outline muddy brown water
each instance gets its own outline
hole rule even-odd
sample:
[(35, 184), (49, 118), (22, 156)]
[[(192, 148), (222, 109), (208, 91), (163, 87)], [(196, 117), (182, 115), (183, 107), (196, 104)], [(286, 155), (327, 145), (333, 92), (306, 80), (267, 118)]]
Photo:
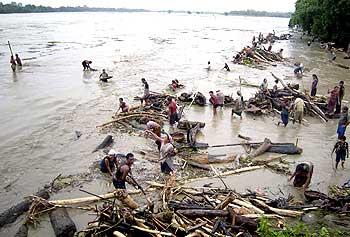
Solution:
[[(227, 95), (235, 94), (239, 86), (239, 75), (249, 83), (259, 85), (265, 76), (272, 88), (273, 82), (270, 71), (290, 82), (299, 82), (302, 89), (310, 87), (313, 72), (319, 76), (319, 94), (324, 94), (340, 80), (344, 80), (346, 87), (345, 100), (349, 100), (349, 71), (332, 65), (324, 52), (316, 43), (307, 47), (308, 38), (300, 39), (298, 35), (291, 40), (277, 42), (272, 49), (276, 51), (284, 47), (284, 56), (290, 58), (290, 62), (260, 70), (230, 63), (232, 56), (244, 46), (249, 44), (254, 34), (271, 32), (274, 28), (277, 34), (288, 32), (288, 19), (278, 18), (237, 17), (229, 16), (145, 13), (46, 13), (40, 14), (19, 14), (3, 15), (0, 24), (0, 38), (5, 39), (0, 46), (0, 157), (2, 164), (0, 168), (0, 211), (4, 210), (49, 182), (60, 173), (64, 175), (86, 172), (92, 164), (100, 158), (101, 153), (90, 153), (107, 134), (100, 134), (96, 126), (110, 120), (119, 97), (125, 97), (128, 104), (138, 104), (131, 99), (143, 91), (139, 81), (143, 76), (148, 80), (152, 91), (163, 91), (172, 79), (178, 78), (186, 87), (185, 91), (201, 91), (206, 95), (209, 90), (221, 90)], [(305, 126), (291, 124), (286, 128), (276, 126), (279, 117), (254, 117), (244, 115), (242, 120), (231, 117), (230, 109), (225, 108), (214, 116), (210, 107), (200, 107), (192, 106), (190, 110), (185, 109), (185, 118), (207, 122), (198, 140), (214, 145), (239, 142), (238, 134), (252, 137), (254, 141), (262, 141), (266, 136), (274, 142), (295, 142), (298, 138), (298, 143), (304, 150), (303, 155), (287, 157), (290, 162), (312, 161), (315, 167), (311, 188), (326, 192), (328, 185), (344, 183), (349, 177), (350, 164), (346, 164), (346, 169), (334, 172), (331, 165), (330, 152), (336, 140), (336, 120), (323, 123), (318, 119), (307, 117), (309, 124)], [(225, 178), (225, 182), (232, 188), (243, 191), (248, 188), (261, 190), (277, 195), (280, 189), (285, 193), (299, 194), (287, 183), (287, 177), (267, 170), (256, 171)], [(153, 143), (141, 137), (118, 133), (114, 135), (114, 148), (121, 152), (137, 151), (151, 147)], [(108, 73), (114, 76), (109, 84), (98, 83), (99, 72), (82, 72), (81, 63), (82, 59), (91, 59), (94, 67), (100, 70), (105, 67)], [(25, 66), (14, 74), (9, 67), (9, 51), (5, 41), (10, 39), (14, 51), (22, 57)], [(110, 184), (98, 175), (93, 182), (82, 185), (86, 189), (99, 194), (111, 190)], [(159, 166), (139, 159), (134, 165), (140, 174), (145, 170), (149, 180), (158, 172)], [(30, 236), (54, 236), (48, 220), (45, 217), (37, 230), (30, 230)], [(92, 217), (80, 211), (72, 211), (71, 215), (79, 228), (83, 228)], [(304, 62), (306, 70), (303, 79), (294, 79), (291, 64), (296, 61)], [(74, 188), (58, 194), (53, 198), (66, 198), (87, 196)], [(222, 154), (240, 151), (238, 147), (209, 149), (210, 154)], [(17, 226), (13, 225), (0, 231), (0, 236), (9, 236), (13, 234)], [(256, 88), (242, 86), (243, 95), (246, 99), (255, 92)], [(222, 185), (216, 178), (190, 184), (196, 186), (211, 182), (216, 186)], [(220, 70), (226, 61), (230, 65), (231, 73)], [(203, 70), (209, 59), (212, 65), (212, 71)], [(75, 140), (75, 131), (83, 132), (79, 140)], [(348, 65), (349, 61), (342, 60), (339, 52), (337, 61)], [(291, 163), (292, 170), (296, 163)]]

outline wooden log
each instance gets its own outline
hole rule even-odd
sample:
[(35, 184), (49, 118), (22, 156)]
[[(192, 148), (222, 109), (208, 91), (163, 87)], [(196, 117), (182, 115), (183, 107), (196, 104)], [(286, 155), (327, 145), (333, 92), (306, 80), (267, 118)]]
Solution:
[(160, 235), (169, 236), (173, 236), (173, 234), (168, 232), (163, 232), (155, 230), (148, 229), (133, 225), (132, 228), (134, 228), (140, 231), (152, 234)]
[(222, 158), (216, 157), (210, 157), (209, 159), (209, 163), (212, 164), (229, 163), (235, 161), (237, 157), (237, 154), (230, 154), (226, 155), (226, 156)]
[(127, 237), (125, 235), (118, 231), (114, 231), (113, 234), (115, 237)]
[(195, 218), (198, 217), (206, 217), (211, 218), (220, 217), (224, 217), (228, 215), (228, 211), (226, 210), (205, 209), (204, 209), (188, 209), (184, 210), (177, 210), (176, 212), (187, 217)]
[(112, 144), (113, 143), (113, 139), (112, 135), (107, 135), (103, 141), (102, 142), (102, 143), (97, 146), (93, 152), (95, 152), (108, 146)]
[(187, 129), (195, 127), (199, 122), (200, 125), (199, 126), (200, 128), (204, 128), (205, 127), (205, 123), (196, 121), (194, 121), (183, 120), (178, 122), (177, 128), (182, 129)]
[(66, 209), (64, 208), (59, 208), (54, 210), (49, 213), (50, 221), (54, 230), (56, 237), (73, 237), (75, 232), (77, 231), (76, 227), (74, 223), (70, 217)]
[[(25, 200), (13, 206), (0, 214), (0, 228), (7, 224), (13, 223), (17, 218), (23, 214), (28, 211), (32, 203), (32, 201), (30, 198), (26, 198)], [(44, 199), (48, 199), (49, 197), (49, 192), (45, 189), (43, 189), (36, 193), (35, 195)]]
[(233, 200), (233, 204), (234, 204), (245, 207), (246, 208), (247, 208), (255, 213), (260, 214), (264, 214), (264, 211), (255, 206), (249, 202), (242, 200), (238, 199), (234, 199), (236, 200)]
[(255, 202), (262, 206), (262, 207), (266, 208), (275, 213), (282, 216), (293, 217), (298, 217), (302, 215), (304, 213), (300, 211), (298, 211), (288, 210), (276, 208), (268, 206), (267, 204), (262, 201), (257, 199), (253, 199), (254, 201)]
[(265, 138), (264, 142), (255, 150), (250, 154), (249, 155), (250, 158), (253, 158), (258, 156), (261, 155), (267, 151), (271, 148), (271, 141), (269, 139)]
[(209, 170), (207, 171), (211, 170), (211, 169), (209, 165), (197, 163), (189, 160), (185, 161), (187, 162), (187, 164), (193, 167), (205, 170)]
[(301, 154), (303, 151), (304, 150), (298, 147), (293, 144), (289, 145), (272, 145), (268, 150), (268, 152), (270, 152), (282, 154)]
[[(221, 177), (237, 174), (245, 172), (247, 172), (259, 169), (264, 168), (264, 166), (249, 166), (251, 167), (246, 167), (238, 169), (231, 171), (225, 172), (220, 174)], [(207, 177), (196, 178), (185, 181), (184, 184), (185, 184), (189, 183), (206, 179), (211, 178), (216, 178), (218, 177), (216, 174), (215, 176)]]
[(191, 161), (201, 164), (209, 164), (209, 155), (206, 153), (202, 153), (200, 154), (193, 154), (187, 159), (190, 161)]
[(200, 129), (200, 125), (198, 122), (194, 127), (187, 130), (187, 143), (191, 146), (193, 147), (196, 143), (196, 137), (201, 128)]
[(27, 237), (28, 235), (28, 228), (26, 224), (22, 224), (14, 236), (15, 237)]
[[(102, 195), (97, 195), (100, 197), (94, 196), (92, 196), (80, 198), (71, 199), (59, 200), (55, 200), (49, 201), (50, 204), (57, 205), (71, 205), (84, 203), (101, 201), (103, 199), (107, 199), (118, 198), (118, 196), (115, 191), (114, 193), (110, 193)], [(130, 195), (133, 194), (139, 194), (142, 192), (139, 190), (131, 190), (126, 193)], [(121, 190), (124, 191), (125, 193), (125, 190)]]

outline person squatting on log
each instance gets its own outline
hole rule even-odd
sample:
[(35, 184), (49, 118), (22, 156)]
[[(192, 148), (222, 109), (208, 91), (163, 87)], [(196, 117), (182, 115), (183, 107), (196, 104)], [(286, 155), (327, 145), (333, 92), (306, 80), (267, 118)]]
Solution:
[(313, 96), (316, 96), (317, 91), (318, 79), (317, 75), (315, 74), (313, 74), (312, 77), (313, 79), (311, 87), (311, 94), (309, 95)]
[(338, 100), (337, 104), (336, 105), (336, 109), (335, 114), (339, 114), (341, 111), (341, 107), (342, 101), (344, 97), (345, 92), (344, 81), (340, 81), (339, 84)]
[(294, 121), (299, 121), (300, 125), (303, 119), (304, 113), (304, 101), (300, 98), (296, 98), (293, 104), (294, 116), (294, 120), (292, 121), (296, 122)]
[(335, 150), (336, 156), (336, 163), (335, 168), (337, 169), (340, 161), (343, 163), (341, 163), (343, 170), (344, 168), (344, 166), (345, 158), (349, 158), (348, 142), (347, 144), (346, 139), (346, 137), (345, 136), (341, 136), (338, 140), (333, 149), (331, 154), (333, 154)]
[[(146, 125), (146, 132), (147, 130), (151, 131), (159, 137), (161, 137), (161, 126), (157, 123), (153, 121), (148, 121)], [(161, 142), (157, 140), (154, 142), (157, 144), (158, 150), (159, 151), (161, 147)]]
[(143, 105), (143, 101), (145, 101), (145, 105), (149, 104), (148, 103), (148, 100), (150, 96), (149, 84), (147, 82), (145, 78), (142, 78), (141, 80), (143, 85), (144, 91), (144, 93), (142, 97), (141, 98), (141, 106)]
[(169, 97), (167, 98), (168, 106), (168, 110), (169, 124), (172, 126), (177, 122), (179, 121), (177, 110), (177, 106), (176, 102), (173, 98)]
[(302, 188), (305, 190), (309, 185), (310, 184), (313, 172), (313, 164), (310, 162), (302, 162), (296, 166), (295, 172), (292, 175), (289, 180), (290, 182), (294, 177), (294, 179), (293, 183), (294, 187)]
[(118, 113), (120, 109), (122, 113), (127, 113), (129, 110), (129, 106), (125, 103), (127, 102), (124, 102), (123, 98), (119, 98), (119, 107), (117, 111), (117, 113)]
[(240, 117), (241, 120), (242, 118), (242, 114), (244, 107), (244, 100), (242, 95), (240, 91), (237, 91), (238, 98), (237, 99), (235, 102), (235, 106), (232, 110), (231, 112), (231, 116), (233, 116), (233, 114), (235, 114)]
[(218, 106), (219, 107), (223, 108), (224, 102), (224, 97), (225, 97), (223, 93), (219, 90), (217, 90), (216, 93), (217, 100)]
[(145, 131), (152, 135), (155, 140), (160, 142), (161, 144), (159, 156), (159, 160), (162, 173), (169, 174), (171, 175), (176, 172), (175, 169), (173, 162), (176, 152), (173, 144), (172, 143), (172, 137), (168, 134), (166, 132), (166, 136), (162, 137), (157, 136), (156, 134), (149, 130)]
[(126, 162), (123, 164), (118, 165), (118, 166), (112, 180), (113, 182), (114, 187), (117, 189), (126, 189), (125, 182), (131, 183), (132, 185), (133, 181), (127, 178), (128, 174), (131, 173), (131, 168), (134, 162), (134, 156), (132, 153), (128, 153), (126, 156)]
[(334, 114), (334, 111), (336, 106), (339, 102), (337, 101), (339, 101), (338, 96), (339, 98), (339, 87), (337, 86), (335, 86), (334, 89), (329, 92), (330, 94), (327, 106), (327, 113), (330, 115)]
[(108, 153), (108, 155), (103, 158), (99, 163), (101, 172), (105, 173), (109, 173), (112, 177), (115, 169), (118, 165), (117, 154), (115, 150), (113, 149), (111, 149)]
[(345, 135), (345, 132), (347, 127), (350, 123), (350, 121), (348, 113), (348, 107), (344, 105), (342, 113), (340, 116), (338, 123), (337, 131), (338, 137), (339, 138)]

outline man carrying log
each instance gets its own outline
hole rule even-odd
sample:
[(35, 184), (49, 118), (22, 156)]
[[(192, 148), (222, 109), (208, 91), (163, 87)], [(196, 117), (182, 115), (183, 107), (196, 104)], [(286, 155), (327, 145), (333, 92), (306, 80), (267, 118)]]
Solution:
[(134, 156), (132, 153), (128, 153), (126, 156), (126, 162), (123, 164), (119, 165), (112, 180), (113, 182), (114, 187), (117, 189), (126, 189), (125, 182), (132, 183), (133, 183), (133, 181), (129, 179), (127, 179), (128, 174), (131, 173), (131, 168), (134, 162)]
[(293, 183), (294, 187), (302, 188), (305, 190), (309, 185), (310, 184), (313, 172), (313, 164), (310, 162), (302, 162), (296, 166), (295, 172), (293, 174), (290, 178), (289, 181), (291, 181), (294, 177), (294, 179)]

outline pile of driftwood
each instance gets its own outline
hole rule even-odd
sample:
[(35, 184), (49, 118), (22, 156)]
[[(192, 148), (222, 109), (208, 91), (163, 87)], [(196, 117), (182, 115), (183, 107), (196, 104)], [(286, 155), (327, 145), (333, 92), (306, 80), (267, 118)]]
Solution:
[(298, 217), (302, 215), (303, 211), (298, 211), (278, 208), (277, 204), (281, 201), (271, 200), (262, 194), (251, 192), (244, 194), (240, 194), (230, 189), (225, 189), (202, 187), (192, 188), (194, 187), (176, 186), (174, 182), (167, 182), (167, 185), (151, 182), (149, 188), (156, 188), (158, 193), (156, 206), (150, 203), (142, 207), (138, 205), (121, 205), (116, 199), (109, 201), (105, 200), (101, 206), (95, 209), (96, 215), (96, 219), (88, 225), (86, 229), (78, 232), (78, 236), (188, 236), (234, 236), (238, 235), (245, 236), (257, 236), (258, 220), (262, 215), (268, 218), (275, 219), (277, 223), (281, 225), (286, 217)]
[(319, 117), (322, 121), (327, 122), (329, 117), (326, 115), (327, 103), (325, 97), (311, 97), (309, 94), (297, 91), (299, 85), (294, 85), (286, 84), (279, 78), (272, 73), (271, 73), (274, 78), (282, 85), (283, 89), (272, 90), (270, 89), (264, 92), (260, 90), (254, 97), (249, 99), (247, 105), (246, 112), (256, 115), (267, 114), (271, 112), (275, 112), (280, 113), (283, 106), (290, 108), (292, 104), (296, 98), (300, 98), (304, 101), (306, 113), (312, 116)]

